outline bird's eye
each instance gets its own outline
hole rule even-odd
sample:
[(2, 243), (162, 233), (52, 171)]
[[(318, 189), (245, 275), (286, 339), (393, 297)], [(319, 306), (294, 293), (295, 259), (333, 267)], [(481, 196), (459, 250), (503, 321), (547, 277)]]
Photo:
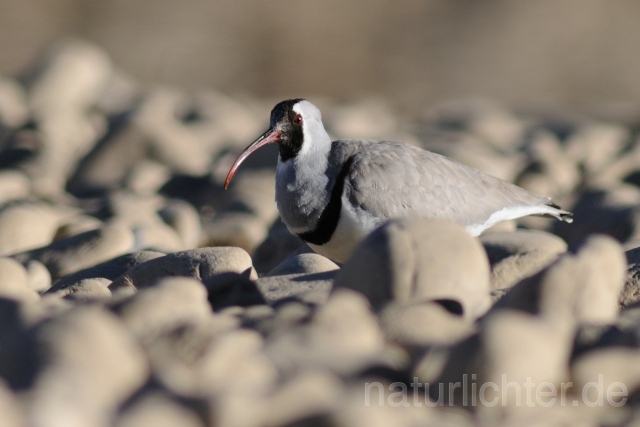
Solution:
[(293, 120), (293, 123), (296, 125), (302, 125), (303, 121), (303, 119), (301, 115), (300, 114), (296, 114)]

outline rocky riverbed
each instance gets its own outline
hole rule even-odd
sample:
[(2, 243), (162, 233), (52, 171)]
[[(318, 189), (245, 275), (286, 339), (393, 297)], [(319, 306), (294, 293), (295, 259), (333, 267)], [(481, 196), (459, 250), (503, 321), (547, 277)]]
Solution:
[(271, 106), (278, 101), (226, 96), (210, 90), (190, 94), (175, 88), (143, 86), (119, 70), (101, 49), (77, 40), (57, 44), (19, 78), (0, 77), (0, 424), (10, 426), (385, 426), (638, 425), (640, 414), (636, 409), (640, 378), (640, 156), (636, 123), (612, 117), (607, 121), (559, 108), (511, 109), (485, 101), (454, 101), (406, 119), (375, 98), (345, 105), (315, 99), (325, 113), (324, 121), (333, 135), (398, 139), (433, 150), (547, 196), (575, 214), (573, 225), (535, 217), (502, 225), (475, 239), (455, 224), (419, 219), (392, 221), (369, 236), (342, 267), (311, 251), (281, 224), (274, 201), (275, 150), (266, 148), (248, 159), (227, 192), (221, 186), (235, 155), (264, 130)]

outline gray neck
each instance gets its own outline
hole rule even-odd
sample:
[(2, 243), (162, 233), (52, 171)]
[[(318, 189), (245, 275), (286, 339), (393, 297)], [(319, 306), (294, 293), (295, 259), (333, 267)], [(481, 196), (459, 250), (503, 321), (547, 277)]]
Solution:
[(304, 123), (304, 141), (303, 146), (298, 155), (285, 161), (278, 157), (278, 162), (276, 174), (276, 202), (283, 221), (293, 233), (302, 233), (313, 229), (318, 221), (320, 216), (330, 197), (330, 180), (327, 175), (328, 159), (331, 148), (331, 140), (321, 123)]

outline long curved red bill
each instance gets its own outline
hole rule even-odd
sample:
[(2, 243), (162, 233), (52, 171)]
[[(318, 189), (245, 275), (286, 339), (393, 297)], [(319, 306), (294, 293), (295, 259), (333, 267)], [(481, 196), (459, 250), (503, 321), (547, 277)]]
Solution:
[(281, 131), (272, 129), (269, 129), (262, 135), (245, 149), (235, 161), (232, 166), (227, 176), (225, 181), (224, 188), (226, 190), (229, 184), (235, 173), (243, 161), (252, 153), (261, 147), (270, 143), (276, 142), (280, 141)]

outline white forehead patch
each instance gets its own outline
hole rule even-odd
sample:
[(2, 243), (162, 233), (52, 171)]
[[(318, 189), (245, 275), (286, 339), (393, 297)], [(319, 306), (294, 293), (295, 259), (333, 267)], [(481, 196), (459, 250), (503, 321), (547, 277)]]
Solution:
[(315, 105), (308, 101), (302, 100), (295, 104), (292, 108), (294, 112), (301, 115), (303, 119), (303, 143), (300, 151), (298, 155), (306, 156), (309, 155), (313, 157), (317, 153), (318, 149), (323, 147), (319, 147), (317, 146), (323, 142), (323, 135), (326, 135), (321, 119), (321, 112)]
[(321, 113), (319, 109), (315, 105), (310, 102), (306, 100), (303, 100), (296, 103), (292, 108), (294, 112), (301, 115), (305, 121), (311, 120), (320, 121), (321, 123)]

